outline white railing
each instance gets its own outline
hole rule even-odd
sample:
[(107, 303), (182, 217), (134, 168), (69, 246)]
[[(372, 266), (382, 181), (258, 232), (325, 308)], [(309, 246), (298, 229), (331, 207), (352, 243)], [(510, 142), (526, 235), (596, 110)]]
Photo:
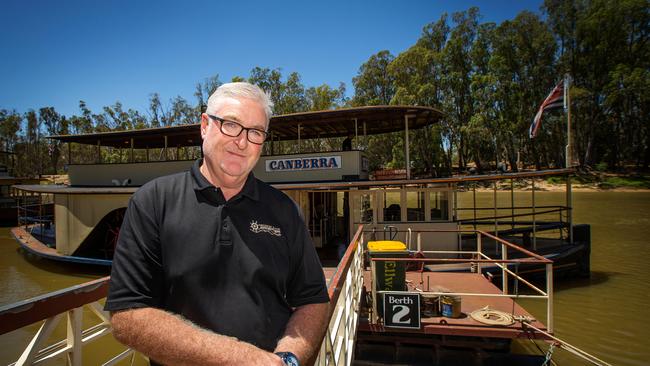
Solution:
[[(42, 322), (41, 326), (23, 351), (18, 360), (9, 365), (36, 365), (63, 356), (69, 365), (78, 366), (83, 364), (82, 351), (84, 346), (104, 336), (112, 333), (109, 314), (103, 310), (99, 301), (106, 297), (108, 290), (109, 276), (27, 300), (0, 307), (0, 335), (34, 324)], [(329, 325), (314, 365), (350, 365), (354, 357), (354, 348), (363, 283), (363, 257), (362, 226), (360, 226), (346, 252), (328, 286), (328, 291), (331, 301)], [(132, 349), (125, 349), (102, 365), (113, 365), (126, 358), (136, 356)], [(62, 320), (66, 322), (66, 338), (58, 341), (49, 341), (50, 337)], [(86, 322), (87, 328), (83, 329), (84, 306), (95, 316), (95, 322)]]
[[(536, 254), (491, 234), (478, 230), (424, 230), (414, 231), (409, 230), (406, 236), (410, 238), (413, 232), (417, 233), (417, 245), (418, 253), (424, 254), (426, 258), (371, 258), (371, 279), (376, 278), (376, 262), (412, 262), (422, 265), (426, 263), (430, 264), (467, 265), (476, 267), (476, 273), (481, 273), (482, 267), (486, 265), (494, 265), (500, 270), (502, 279), (500, 294), (480, 293), (433, 292), (427, 291), (420, 291), (422, 295), (439, 296), (445, 295), (453, 296), (507, 297), (514, 300), (524, 298), (541, 300), (546, 302), (546, 326), (548, 332), (553, 333), (553, 261)], [(457, 232), (462, 233), (472, 233), (476, 235), (477, 251), (422, 251), (420, 234), (424, 232)], [(541, 289), (508, 268), (508, 264), (538, 266), (545, 275), (545, 290)], [(377, 311), (377, 300), (380, 294), (396, 291), (381, 291), (376, 288), (376, 281), (372, 280), (371, 293), (373, 300), (371, 319), (371, 324), (381, 324)], [(484, 254), (482, 242), (484, 237), (491, 239), (500, 247), (501, 259), (494, 259)], [(509, 278), (515, 279), (526, 286), (537, 294), (531, 295), (510, 292), (508, 286)], [(527, 256), (524, 258), (508, 259), (508, 247)], [(436, 255), (449, 256), (456, 256), (461, 255), (470, 256), (470, 258), (435, 258)]]
[(329, 365), (337, 366), (341, 365), (350, 366), (354, 357), (354, 348), (363, 283), (363, 246), (362, 226), (360, 226), (355, 235), (329, 284), (328, 289), (330, 297), (330, 321), (314, 365), (322, 366)]
[[(68, 365), (79, 366), (83, 364), (82, 351), (84, 346), (106, 335), (111, 334), (109, 314), (103, 310), (101, 305), (98, 301), (107, 295), (109, 277), (100, 279), (13, 304), (0, 308), (0, 334), (4, 334), (19, 328), (42, 321), (43, 323), (22, 353), (17, 361), (9, 365), (36, 365), (60, 356), (64, 356)], [(66, 338), (47, 345), (46, 344), (50, 336), (65, 317), (66, 324)], [(102, 365), (113, 365), (127, 357), (136, 355), (132, 349), (126, 349)], [(94, 324), (83, 330), (83, 321), (84, 307), (87, 307), (96, 318)]]

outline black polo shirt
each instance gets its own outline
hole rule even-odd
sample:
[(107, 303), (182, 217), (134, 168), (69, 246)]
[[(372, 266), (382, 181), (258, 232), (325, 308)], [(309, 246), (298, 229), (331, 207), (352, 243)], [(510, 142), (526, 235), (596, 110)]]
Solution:
[(189, 171), (159, 178), (142, 186), (131, 198), (121, 229), (113, 261), (109, 294), (104, 309), (111, 311), (144, 307), (160, 308), (180, 315), (205, 328), (224, 335), (232, 336), (271, 351), (282, 336), (293, 307), (329, 301), (322, 269), (304, 222), (295, 203), (283, 193), (260, 181), (250, 174), (241, 192), (227, 202), (220, 190), (209, 183), (199, 170), (202, 160), (198, 160)]

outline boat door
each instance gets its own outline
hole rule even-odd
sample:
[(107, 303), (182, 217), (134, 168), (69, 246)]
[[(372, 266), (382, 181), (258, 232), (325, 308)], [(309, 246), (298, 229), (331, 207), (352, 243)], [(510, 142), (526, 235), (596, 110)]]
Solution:
[(335, 247), (345, 240), (347, 219), (345, 208), (347, 195), (343, 192), (329, 191), (285, 191), (299, 206), (303, 214), (315, 247), (318, 248)]

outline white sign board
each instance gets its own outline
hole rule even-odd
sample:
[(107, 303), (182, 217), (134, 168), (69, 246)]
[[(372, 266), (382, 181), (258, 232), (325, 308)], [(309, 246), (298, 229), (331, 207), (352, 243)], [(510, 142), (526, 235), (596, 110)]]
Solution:
[(266, 172), (290, 172), (310, 170), (318, 170), (341, 169), (341, 155), (335, 156), (323, 156), (305, 157), (289, 158), (266, 160), (265, 163), (265, 168)]

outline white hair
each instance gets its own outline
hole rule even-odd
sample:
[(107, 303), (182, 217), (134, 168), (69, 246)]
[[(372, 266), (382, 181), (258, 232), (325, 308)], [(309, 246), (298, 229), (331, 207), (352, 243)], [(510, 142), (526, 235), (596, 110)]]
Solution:
[(234, 82), (224, 84), (218, 87), (209, 98), (206, 111), (210, 113), (214, 113), (226, 99), (231, 98), (237, 99), (240, 98), (246, 98), (258, 102), (263, 108), (266, 114), (267, 120), (267, 125), (272, 113), (273, 103), (267, 93), (258, 86), (256, 85), (245, 82)]

